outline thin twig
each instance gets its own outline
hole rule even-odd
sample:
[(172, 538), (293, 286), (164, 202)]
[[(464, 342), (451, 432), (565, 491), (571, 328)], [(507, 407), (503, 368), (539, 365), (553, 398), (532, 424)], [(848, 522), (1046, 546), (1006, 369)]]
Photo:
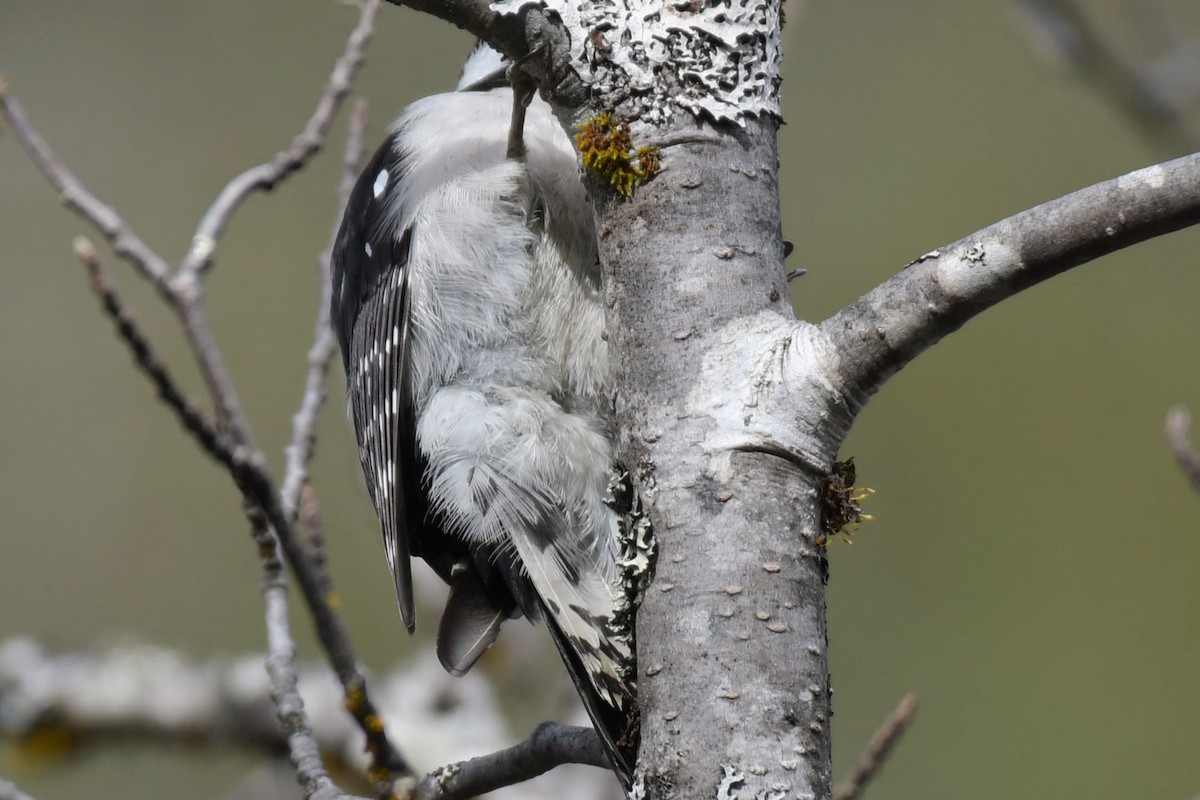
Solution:
[(331, 277), (331, 264), (333, 245), (348, 199), (356, 178), (363, 151), (363, 142), (367, 120), (367, 103), (359, 99), (351, 115), (343, 160), (342, 177), (338, 188), (335, 218), (329, 245), (317, 258), (319, 295), (313, 342), (307, 357), (308, 368), (301, 404), (292, 421), (292, 440), (285, 450), (286, 461), (284, 478), (281, 484), (281, 501), (286, 512), (294, 518), (302, 487), (307, 479), (307, 465), (313, 455), (318, 414), (326, 398), (325, 381), (336, 346), (330, 320), (332, 284)]
[(162, 290), (165, 286), (170, 272), (167, 262), (139, 237), (116, 211), (89, 192), (70, 170), (60, 163), (53, 151), (29, 121), (21, 104), (0, 83), (0, 107), (11, 129), (34, 163), (59, 194), (64, 205), (94, 226), (105, 238), (118, 256), (130, 263), (136, 270)]
[(1196, 492), (1200, 493), (1200, 457), (1189, 437), (1190, 415), (1187, 409), (1181, 406), (1177, 406), (1170, 409), (1167, 415), (1164, 432), (1169, 446), (1180, 468)]
[(332, 589), (326, 568), (327, 561), (323, 523), (321, 517), (319, 500), (315, 488), (307, 481), (302, 488), (298, 520), (305, 533), (305, 546), (315, 567), (326, 579), (326, 595)]
[[(332, 607), (334, 595), (321, 550), (316, 552), (298, 539), (295, 528), (302, 492), (307, 483), (307, 469), (315, 444), (318, 415), (326, 397), (325, 379), (335, 348), (335, 341), (330, 324), (331, 272), (332, 242), (336, 235), (361, 159), (368, 106), (360, 100), (351, 116), (337, 197), (337, 209), (330, 245), (318, 258), (319, 298), (313, 343), (308, 354), (308, 370), (300, 407), (292, 421), (292, 439), (286, 449), (286, 468), (276, 506), (260, 496), (261, 506), (276, 530), (283, 550), (296, 575), (313, 616), (318, 635), (344, 689), (347, 707), (367, 739), (366, 749), (371, 755), (370, 773), (373, 781), (382, 785), (413, 776), (412, 770), (387, 737), (382, 720), (368, 694), (366, 680), (361, 672), (345, 626)], [(270, 489), (255, 478), (249, 482), (256, 493)]]
[(371, 756), (371, 779), (379, 784), (385, 784), (413, 774), (411, 768), (387, 737), (383, 722), (368, 692), (366, 679), (358, 668), (358, 661), (344, 621), (334, 608), (326, 574), (314, 564), (283, 507), (267, 472), (245, 447), (235, 450), (231, 472), (241, 492), (260, 509), (275, 533), (279, 546), (292, 569), (312, 617), (318, 638), (344, 689), (346, 707), (367, 736), (367, 749)]
[[(294, 648), (288, 625), (286, 583), (277, 553), (277, 540), (272, 531), (290, 530), (290, 521), (277, 501), (270, 479), (246, 448), (232, 446), (179, 388), (119, 298), (91, 243), (79, 236), (75, 244), (76, 253), (87, 267), (93, 288), (135, 358), (136, 363), (158, 388), (159, 394), (205, 451), (227, 466), (246, 499), (245, 508), (262, 564), (268, 639), (268, 666), (279, 716), (291, 754), (303, 784), (314, 791), (307, 797), (323, 797), (336, 790), (320, 762), (318, 747), (312, 737), (296, 687)], [(369, 739), (372, 776), (379, 782), (409, 775), (411, 771), (386, 738), (379, 717), (366, 692), (365, 678), (358, 672), (346, 632), (335, 612), (328, 605), (328, 579), (320, 565), (306, 558), (302, 550), (291, 555), (301, 585), (306, 587), (305, 599), (317, 598), (320, 609), (310, 606), (331, 658), (346, 689), (347, 706)], [(287, 541), (296, 543), (292, 533)]]
[(861, 795), (867, 784), (877, 775), (902, 735), (910, 725), (918, 708), (918, 700), (916, 694), (910, 692), (904, 696), (882, 725), (876, 730), (851, 775), (833, 791), (833, 800), (854, 800)]
[(104, 311), (113, 321), (120, 337), (130, 350), (138, 367), (147, 375), (158, 391), (159, 398), (173, 410), (185, 429), (190, 432), (204, 451), (226, 466), (233, 462), (233, 445), (217, 430), (215, 424), (177, 384), (163, 362), (159, 359), (149, 341), (140, 329), (133, 314), (123, 306), (114, 282), (104, 269), (96, 249), (87, 238), (80, 236), (75, 238), (73, 245), (74, 252), (87, 269), (92, 290), (100, 300)]
[(316, 108), (302, 132), (295, 137), (287, 149), (279, 153), (270, 161), (246, 170), (227, 184), (201, 219), (176, 279), (181, 283), (192, 282), (212, 265), (217, 244), (233, 214), (244, 200), (256, 191), (273, 189), (280, 181), (301, 168), (323, 147), (336, 114), (351, 89), (356, 72), (364, 62), (365, 51), (373, 35), (375, 17), (379, 7), (379, 0), (362, 0), (359, 22), (348, 38), (343, 54), (337, 61), (323, 89)]
[[(14, 99), (0, 92), (0, 103), (15, 132), (47, 178), (63, 194), (67, 204), (102, 231), (116, 250), (150, 280), (178, 315), (217, 410), (217, 422), (207, 421), (175, 386), (152, 352), (137, 328), (126, 325), (122, 335), (142, 367), (205, 450), (223, 462), (246, 500), (266, 519), (270, 531), (294, 571), (324, 647), (344, 687), (346, 705), (367, 735), (372, 759), (372, 777), (381, 783), (412, 772), (386, 737), (381, 721), (368, 694), (345, 625), (330, 606), (330, 592), (323, 570), (310, 560), (293, 527), (301, 474), (285, 512), (262, 451), (257, 445), (210, 324), (199, 278), (230, 216), (248, 192), (271, 185), (300, 166), (320, 147), (334, 113), (345, 96), (371, 34), (378, 0), (366, 0), (342, 58), (335, 66), (314, 116), (288, 152), (260, 172), (250, 171), (234, 181), (212, 206), (198, 230), (198, 236), (207, 243), (198, 250), (194, 247), (177, 274), (171, 276), (165, 261), (140, 240), (116, 212), (96, 199), (54, 156)], [(281, 637), (284, 632), (270, 620), (285, 616), (286, 595), (268, 579), (265, 594), (271, 634)], [(306, 725), (300, 705), (280, 710), (290, 730), (300, 731)], [(258, 542), (263, 559), (274, 558), (276, 543), (268, 547)], [(322, 388), (305, 407), (315, 417)], [(306, 784), (306, 790), (326, 792), (320, 780)], [(277, 679), (286, 683), (287, 675), (276, 658)], [(112, 312), (121, 324), (119, 303)], [(300, 450), (311, 450), (311, 436)], [(325, 367), (313, 367), (323, 377)], [(304, 749), (316, 753), (315, 745)]]
[(538, 726), (528, 739), (510, 748), (444, 767), (429, 774), (422, 780), (418, 790), (420, 800), (454, 800), (471, 797), (528, 780), (562, 764), (577, 763), (611, 769), (598, 736), (592, 728), (563, 725), (551, 722), (545, 722)]
[(266, 668), (272, 684), (272, 695), (298, 781), (304, 788), (304, 796), (310, 800), (343, 797), (325, 769), (321, 755), (304, 710), (303, 700), (297, 688), (298, 680), (295, 659), (296, 648), (291, 634), (288, 613), (286, 577), (276, 549), (276, 541), (261, 510), (248, 499), (244, 507), (247, 518), (251, 522), (252, 536), (258, 546), (262, 570), (262, 589), (265, 605), (268, 650)]

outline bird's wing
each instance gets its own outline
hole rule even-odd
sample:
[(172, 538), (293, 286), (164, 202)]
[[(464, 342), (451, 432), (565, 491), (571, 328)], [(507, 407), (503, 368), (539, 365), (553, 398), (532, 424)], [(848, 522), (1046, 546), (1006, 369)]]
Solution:
[(387, 559), (393, 576), (401, 615), (407, 630), (414, 631), (415, 619), (408, 537), (421, 476), (404, 474), (404, 465), (413, 461), (404, 440), (411, 440), (412, 419), (411, 394), (407, 382), (411, 311), (410, 270), (411, 230), (396, 230), (397, 210), (387, 203), (392, 183), (402, 179), (404, 169), (399, 130), (382, 144), (352, 190), (333, 254), (333, 323), (341, 343), (346, 370), (348, 398), (368, 490), (380, 518)]

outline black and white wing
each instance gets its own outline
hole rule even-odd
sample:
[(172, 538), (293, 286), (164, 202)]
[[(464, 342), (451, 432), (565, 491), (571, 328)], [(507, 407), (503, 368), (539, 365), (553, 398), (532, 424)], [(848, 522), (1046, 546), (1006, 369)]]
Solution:
[(388, 200), (404, 171), (403, 157), (397, 145), (402, 133), (395, 133), (379, 148), (352, 190), (333, 252), (332, 322), (342, 350), (350, 411), (357, 437), (359, 454), (369, 493), (380, 518), (388, 563), (393, 576), (401, 615), (408, 632), (414, 631), (415, 619), (409, 548), (409, 530), (420, 505), (413, 491), (419, 491), (420, 474), (405, 474), (413, 468), (411, 392), (407, 384), (407, 361), (410, 343), (410, 231), (395, 230), (398, 217)]
[(450, 595), (438, 629), (437, 652), (442, 663), (451, 674), (463, 675), (497, 637), (501, 623), (515, 612), (520, 569), (512, 557), (494, 546), (469, 543), (445, 529), (444, 520), (429, 509), (425, 459), (420, 454), (416, 438), (418, 409), (414, 407), (413, 362), (414, 270), (420, 269), (412, 249), (415, 226), (421, 225), (421, 209), (404, 208), (401, 186), (406, 177), (404, 124), (375, 153), (351, 193), (333, 253), (332, 319), (346, 367), (347, 395), (368, 490), (380, 520), (388, 563), (394, 580), (400, 613), (410, 634), (416, 627), (410, 557), (421, 556), (450, 586)]

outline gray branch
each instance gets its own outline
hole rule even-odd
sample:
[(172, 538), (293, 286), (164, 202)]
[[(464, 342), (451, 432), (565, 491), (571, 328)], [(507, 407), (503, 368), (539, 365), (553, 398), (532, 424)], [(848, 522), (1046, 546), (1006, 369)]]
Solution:
[(1200, 153), (1136, 171), (1061, 197), (987, 227), (955, 243), (926, 254), (821, 324), (821, 328), (839, 355), (836, 378), (853, 414), (896, 371), (948, 334), (996, 303), (1055, 275), (1136, 243), (1200, 223)]
[[(279, 718), (287, 733), (290, 752), (311, 797), (337, 794), (321, 767), (318, 749), (310, 736), (294, 677), (294, 645), (287, 625), (285, 577), (275, 551), (282, 550), (297, 577), (320, 638), (344, 688), (346, 704), (365, 733), (375, 760), (371, 771), (382, 780), (411, 774), (407, 764), (390, 742), (372, 702), (343, 621), (330, 607), (328, 578), (318, 562), (310, 557), (294, 528), (306, 464), (312, 452), (316, 414), (324, 399), (323, 379), (332, 351), (325, 300), (318, 314), (304, 396), (293, 426), (293, 440), (288, 452), (287, 494), (277, 491), (264, 454), (257, 444), (210, 324), (200, 281), (230, 218), (249, 192), (270, 187), (305, 164), (322, 145), (371, 37), (378, 0), (366, 0), (359, 6), (359, 18), (304, 130), (276, 160), (249, 171), (231, 181), (202, 220), (191, 248), (177, 271), (171, 274), (165, 260), (146, 245), (117, 213), (90, 193), (56, 158), (14, 97), (0, 90), (0, 108), (33, 161), (63, 195), (65, 203), (103, 233), (115, 250), (153, 284), (178, 316), (218, 412), (212, 423), (176, 385), (120, 302), (91, 245), (82, 244), (77, 248), (91, 275), (94, 287), (138, 364), (204, 450), (225, 465), (243, 497), (262, 564), (270, 656), (267, 668), (276, 683)], [(348, 145), (353, 151), (361, 148), (361, 127), (351, 132)], [(328, 286), (327, 268), (321, 273), (323, 290)], [(357, 161), (357, 151), (345, 159)]]
[[(364, 774), (370, 767), (361, 734), (345, 715), (337, 688), (327, 669), (310, 664), (269, 678), (262, 670), (262, 655), (196, 661), (167, 648), (143, 644), (125, 644), (74, 652), (52, 653), (32, 639), (20, 638), (0, 642), (0, 737), (30, 737), (46, 726), (69, 731), (77, 742), (98, 744), (115, 740), (217, 744), (275, 754), (286, 754), (288, 733), (281, 732), (275, 712), (281, 686), (290, 683), (282, 705), (296, 709), (304, 696), (304, 717), (312, 744), (343, 767)], [(410, 784), (420, 800), (456, 800), (522, 782), (565, 763), (608, 767), (599, 739), (591, 728), (542, 723), (527, 740), (505, 749), (506, 727), (500, 705), (482, 675), (448, 676), (428, 651), (413, 663), (378, 680), (381, 714), (405, 720), (406, 745), (429, 763), (451, 763)], [(291, 648), (282, 606), (268, 598), (273, 653), (267, 659), (271, 666)], [(302, 756), (302, 782), (317, 781), (321, 797), (337, 795), (319, 763), (312, 762), (316, 749)], [(589, 791), (566, 780), (544, 790), (547, 797), (588, 796)], [(496, 752), (473, 758), (463, 757), (482, 750)]]
[(539, 57), (524, 63), (525, 70), (557, 106), (572, 109), (583, 103), (587, 94), (571, 68), (568, 53), (569, 33), (558, 20), (549, 15), (537, 4), (531, 4), (516, 15), (500, 15), (493, 10), (491, 0), (388, 0), (393, 4), (431, 15), (472, 33), (515, 60), (526, 56), (535, 48), (542, 47)]
[(521, 18), (501, 16), (492, 10), (490, 0), (389, 0), (391, 3), (439, 18), (488, 41), (510, 55), (523, 55), (528, 49), (525, 27)]
[(603, 747), (594, 729), (547, 722), (539, 725), (528, 739), (513, 747), (436, 770), (425, 777), (419, 785), (418, 796), (423, 800), (456, 800), (486, 793), (502, 787), (524, 782), (562, 764), (575, 763), (610, 769)]
[(283, 179), (302, 168), (323, 147), (336, 114), (352, 88), (355, 75), (364, 62), (366, 48), (372, 39), (379, 0), (359, 0), (360, 14), (358, 23), (348, 38), (343, 54), (337, 61), (320, 95), (317, 106), (301, 133), (296, 136), (288, 148), (280, 152), (269, 162), (258, 165), (240, 174), (227, 184), (203, 216), (193, 237), (192, 243), (174, 279), (180, 285), (195, 280), (198, 273), (211, 267), (217, 244), (236, 210), (254, 191), (270, 191)]
[(898, 742), (912, 722), (918, 707), (917, 695), (910, 692), (904, 697), (880, 727), (876, 730), (850, 776), (835, 788), (833, 796), (834, 800), (854, 800), (861, 796), (867, 784), (877, 776)]
[(284, 512), (292, 519), (296, 519), (302, 489), (307, 479), (307, 466), (313, 454), (318, 416), (326, 398), (325, 381), (337, 345), (330, 322), (332, 285), (331, 276), (331, 262), (334, 243), (344, 210), (356, 179), (363, 152), (363, 141), (367, 119), (367, 104), (360, 99), (352, 113), (343, 160), (342, 178), (338, 188), (338, 198), (329, 246), (317, 257), (317, 276), (319, 292), (313, 341), (307, 356), (308, 367), (300, 407), (292, 419), (292, 440), (285, 449), (286, 460), (285, 473), (279, 490)]

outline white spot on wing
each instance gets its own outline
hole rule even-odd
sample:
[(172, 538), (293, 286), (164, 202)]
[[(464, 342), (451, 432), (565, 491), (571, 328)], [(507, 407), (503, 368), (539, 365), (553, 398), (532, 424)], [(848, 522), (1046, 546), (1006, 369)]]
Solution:
[(368, 257), (371, 257), (373, 254), (373, 249), (370, 242), (366, 242), (364, 248), (365, 252)]
[(385, 168), (380, 171), (376, 177), (373, 186), (373, 194), (376, 199), (378, 199), (386, 188), (389, 178), (389, 171)]

